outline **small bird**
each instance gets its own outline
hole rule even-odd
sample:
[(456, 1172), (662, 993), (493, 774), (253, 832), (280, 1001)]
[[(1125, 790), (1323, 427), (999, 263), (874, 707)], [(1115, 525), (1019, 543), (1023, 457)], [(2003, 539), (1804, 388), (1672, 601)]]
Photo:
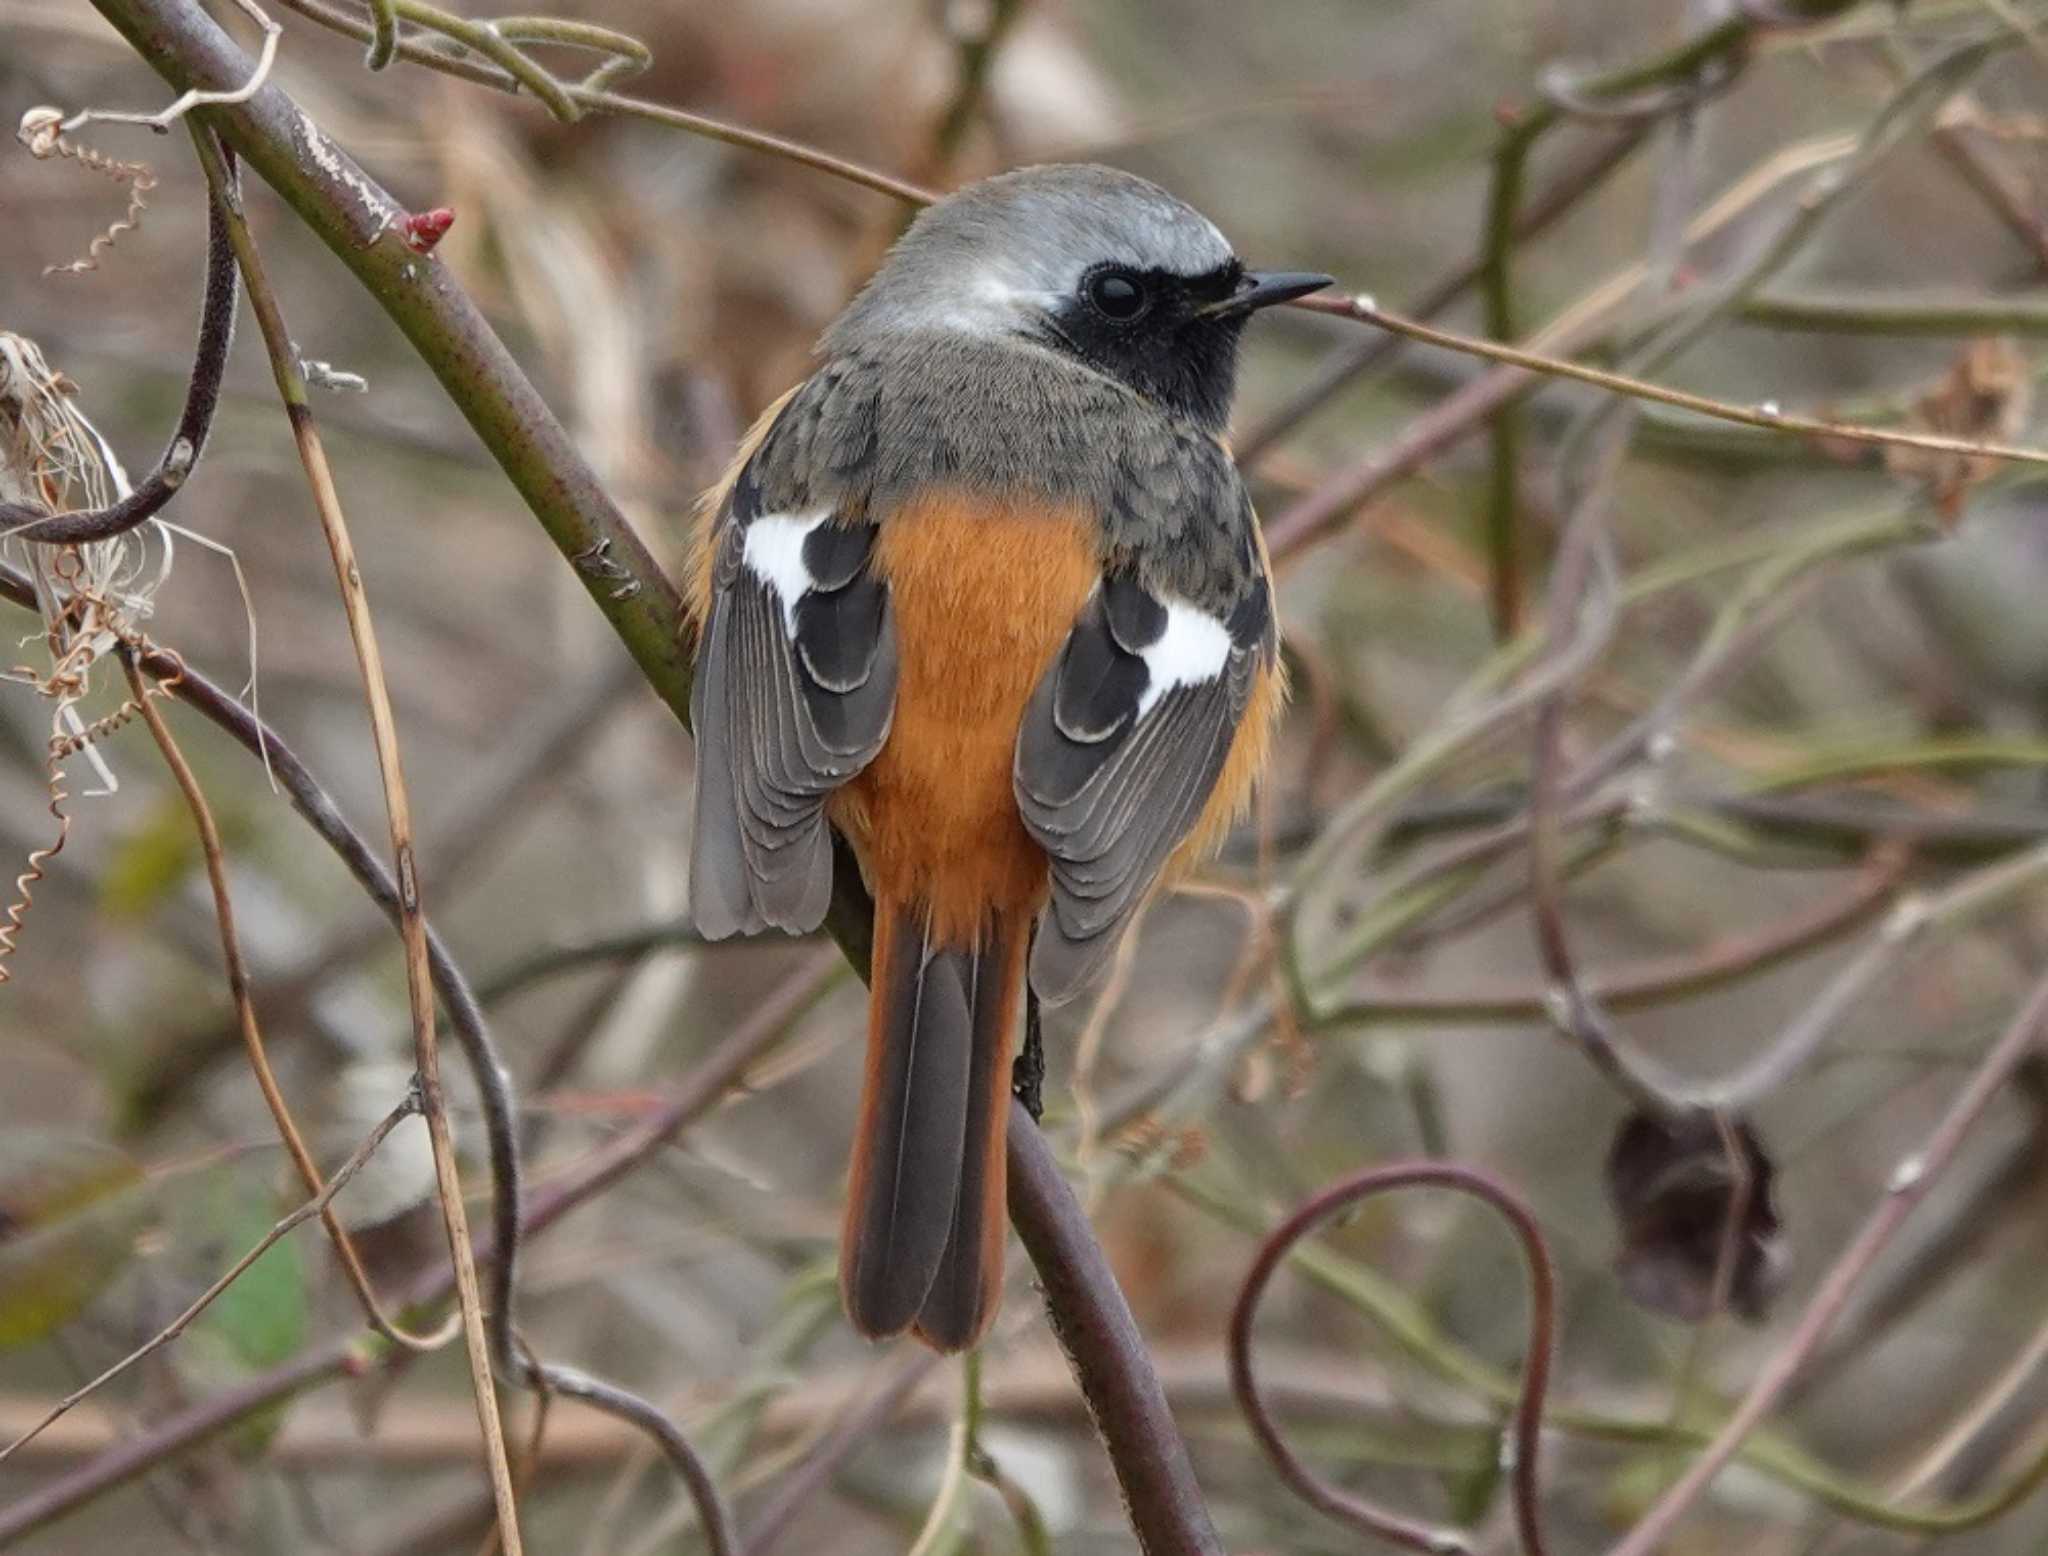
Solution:
[(764, 412), (701, 509), (688, 593), (699, 644), (692, 705), (697, 751), (689, 883), (694, 916), (705, 936), (817, 929), (832, 895), (834, 827), (849, 841), (875, 905), (868, 1048), (840, 1249), (841, 1296), (853, 1327), (873, 1339), (910, 1331), (941, 1352), (971, 1347), (994, 1319), (1005, 1257), (1005, 1139), (1012, 1051), (1025, 977), (1045, 1004), (1070, 1000), (1102, 968), (1154, 881), (1214, 847), (1249, 798), (1284, 698), (1268, 561), (1249, 499), (1223, 441), (1242, 331), (1252, 312), (1331, 285), (1326, 275), (1248, 271), (1211, 221), (1149, 181), (1100, 166), (1050, 165), (1010, 172), (965, 188), (923, 210), (819, 343), (817, 371)]

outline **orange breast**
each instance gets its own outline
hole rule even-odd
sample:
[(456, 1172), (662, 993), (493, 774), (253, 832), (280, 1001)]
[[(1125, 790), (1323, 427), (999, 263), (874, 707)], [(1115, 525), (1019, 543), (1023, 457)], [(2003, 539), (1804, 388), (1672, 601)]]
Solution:
[(889, 740), (874, 763), (834, 799), (832, 816), (852, 840), (876, 897), (924, 904), (939, 944), (977, 942), (995, 915), (1036, 909), (1047, 893), (1046, 861), (1018, 818), (1012, 791), (1013, 752), (1024, 708), (1100, 574), (1092, 527), (1079, 512), (940, 491), (889, 517), (877, 542), (875, 565), (889, 581), (900, 660), (897, 706)]

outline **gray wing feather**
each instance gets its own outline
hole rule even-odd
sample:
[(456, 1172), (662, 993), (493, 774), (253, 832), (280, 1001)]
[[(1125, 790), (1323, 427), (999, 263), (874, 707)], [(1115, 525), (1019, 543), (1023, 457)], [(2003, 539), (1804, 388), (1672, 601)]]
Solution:
[[(772, 927), (799, 934), (818, 928), (830, 903), (833, 849), (823, 807), (831, 794), (871, 762), (887, 738), (894, 711), (898, 659), (886, 584), (865, 569), (866, 547), (826, 535), (816, 553), (833, 564), (799, 603), (793, 639), (781, 603), (767, 584), (740, 565), (744, 523), (725, 524), (714, 569), (712, 608), (704, 632), (692, 698), (699, 767), (692, 824), (691, 900), (699, 928), (710, 939)], [(833, 596), (849, 597), (818, 611), (805, 607)]]
[(1047, 1004), (1072, 998), (1100, 971), (1159, 871), (1197, 822), (1226, 761), (1260, 658), (1273, 650), (1262, 580), (1258, 606), (1232, 619), (1233, 647), (1216, 678), (1172, 687), (1140, 712), (1147, 683), (1140, 641), (1133, 641), (1132, 622), (1146, 620), (1145, 601), (1133, 599), (1133, 581), (1111, 580), (1078, 620), (1060, 658), (1041, 680), (1026, 711), (1016, 748), (1013, 787), (1025, 825), (1050, 858), (1052, 898), (1041, 920), (1030, 967), (1032, 986)]

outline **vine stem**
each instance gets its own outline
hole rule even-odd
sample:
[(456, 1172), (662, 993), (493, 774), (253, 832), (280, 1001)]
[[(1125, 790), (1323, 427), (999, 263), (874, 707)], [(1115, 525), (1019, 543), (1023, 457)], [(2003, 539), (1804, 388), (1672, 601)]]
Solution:
[(1387, 1163), (1358, 1172), (1314, 1194), (1265, 1237), (1246, 1276), (1231, 1315), (1228, 1340), (1231, 1387), (1252, 1432), (1284, 1480), (1302, 1498), (1337, 1521), (1428, 1556), (1460, 1556), (1473, 1548), (1462, 1532), (1423, 1523), (1366, 1502), (1325, 1482), (1298, 1459), (1269, 1412), (1252, 1361), (1252, 1329), (1260, 1302), (1277, 1268), (1303, 1238), (1339, 1211), (1388, 1190), (1416, 1187), (1449, 1189), (1481, 1200), (1503, 1217), (1522, 1246), (1529, 1277), (1529, 1345), (1513, 1414), (1508, 1466), (1517, 1533), (1527, 1556), (1544, 1556), (1539, 1510), (1537, 1454), (1556, 1327), (1556, 1284), (1553, 1263), (1537, 1219), (1518, 1195), (1483, 1170), (1454, 1163), (1426, 1159)]
[(216, 205), (223, 217), (261, 333), (330, 554), (360, 671), (386, 809), (398, 894), (399, 922), (422, 1108), (427, 1123), (441, 1210), (453, 1265), (470, 1375), (505, 1556), (524, 1556), (509, 1456), (496, 1394), (476, 1264), (441, 1076), (433, 987), (409, 801), (381, 654), (364, 584), (329, 463), (313, 419), (303, 370), (248, 226), (225, 152), (209, 127), (195, 123), (191, 132)]
[(1369, 295), (1346, 297), (1310, 297), (1296, 300), (1291, 306), (1366, 323), (1421, 342), (1549, 376), (1567, 378), (1616, 393), (1685, 410), (1719, 420), (1791, 435), (1904, 448), (2048, 466), (2048, 449), (1836, 422), (1784, 412), (1771, 401), (1745, 406), (1663, 386), (1569, 360), (1483, 340), (1430, 326), (1379, 308)]
[(215, 908), (218, 934), (239, 1032), (252, 1071), (281, 1140), (306, 1191), (312, 1195), (343, 1270), (371, 1327), (400, 1348), (424, 1354), (438, 1349), (455, 1334), (454, 1324), (423, 1335), (405, 1328), (385, 1311), (352, 1238), (326, 1203), (331, 1195), (271, 1066), (254, 1005), (252, 980), (240, 944), (227, 876), (222, 839), (202, 787), (155, 702), (160, 695), (173, 695), (174, 682), (145, 683), (134, 649), (123, 646), (122, 661), (137, 712), (151, 734), (192, 815)]
[(1766, 1416), (1827, 1335), (1853, 1290), (1957, 1153), (1992, 1100), (2024, 1059), (2040, 1044), (2044, 1022), (2048, 1022), (2048, 977), (2037, 982), (2018, 1012), (1917, 1152), (1901, 1159), (1888, 1182), (1885, 1195), (1822, 1282), (1788, 1341), (1761, 1373), (1741, 1403), (1683, 1475), (1610, 1552), (1608, 1556), (1650, 1556)]
[(392, 1131), (419, 1108), (417, 1094), (409, 1094), (380, 1121), (317, 1194), (287, 1214), (176, 1317), (139, 1346), (49, 1407), (44, 1414), (0, 1451), (0, 1461), (4, 1461), (85, 1400), (156, 1351), (177, 1339), (219, 1296), (243, 1276), (268, 1250), (309, 1219), (331, 1215), (331, 1202), (371, 1158)]
[[(584, 110), (637, 118), (801, 164), (917, 207), (938, 198), (930, 189), (805, 144), (665, 104), (627, 96), (590, 83), (558, 83), (521, 51), (515, 51), (522, 75), (473, 55), (457, 54), (402, 37), (395, 42), (395, 57), (459, 78), (507, 92), (519, 92), (523, 80), (544, 79), (551, 85), (557, 104), (570, 107), (569, 118)], [(373, 21), (325, 0), (279, 0), (284, 7), (332, 31), (368, 44), (376, 38)], [(414, 0), (376, 0), (397, 16), (425, 25), (453, 22), (456, 30), (436, 27), (457, 42), (467, 43), (463, 20)]]

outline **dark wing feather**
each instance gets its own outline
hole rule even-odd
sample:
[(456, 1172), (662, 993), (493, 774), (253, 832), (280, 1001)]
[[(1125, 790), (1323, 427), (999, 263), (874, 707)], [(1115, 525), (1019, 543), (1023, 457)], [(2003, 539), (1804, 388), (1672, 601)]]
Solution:
[(1051, 860), (1052, 892), (1031, 959), (1031, 984), (1051, 1004), (1070, 998), (1100, 969), (1159, 871), (1198, 821), (1226, 761), (1259, 665), (1274, 653), (1269, 595), (1262, 577), (1226, 619), (1231, 646), (1213, 677), (1170, 686), (1146, 703), (1154, 672), (1145, 657), (1167, 631), (1168, 610), (1134, 575), (1111, 574), (1082, 610), (1058, 659), (1042, 680), (1025, 712), (1015, 756), (1014, 789), (1024, 823)]
[(824, 806), (831, 793), (871, 763), (887, 737), (894, 711), (898, 659), (887, 584), (870, 569), (874, 528), (829, 517), (803, 537), (800, 593), (790, 609), (777, 584), (745, 564), (747, 528), (762, 519), (760, 491), (744, 472), (718, 534), (710, 612), (704, 627), (691, 703), (699, 764), (692, 826), (691, 901), (700, 930), (711, 939), (773, 927), (797, 934), (817, 928), (827, 910), (832, 886), (832, 847)]

